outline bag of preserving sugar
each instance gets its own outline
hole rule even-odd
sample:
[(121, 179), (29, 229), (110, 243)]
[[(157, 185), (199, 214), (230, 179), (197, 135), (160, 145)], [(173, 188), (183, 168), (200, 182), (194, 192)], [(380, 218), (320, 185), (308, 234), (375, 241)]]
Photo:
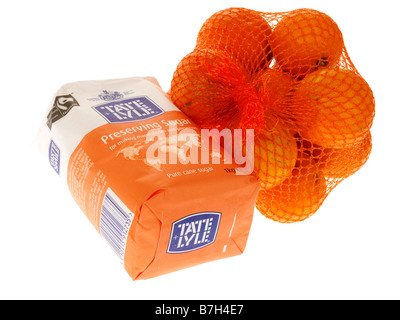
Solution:
[[(169, 100), (154, 78), (135, 77), (131, 78), (99, 81), (83, 81), (66, 84), (57, 91), (39, 131), (38, 147), (48, 160), (50, 168), (66, 182), (75, 201), (100, 234), (115, 252), (126, 270), (133, 280), (150, 278), (202, 263), (240, 254), (244, 251), (251, 225), (259, 184), (255, 176), (234, 174), (239, 165), (232, 161), (221, 161), (225, 150), (202, 147), (203, 138), (198, 127)], [(187, 151), (198, 150), (194, 155)]]

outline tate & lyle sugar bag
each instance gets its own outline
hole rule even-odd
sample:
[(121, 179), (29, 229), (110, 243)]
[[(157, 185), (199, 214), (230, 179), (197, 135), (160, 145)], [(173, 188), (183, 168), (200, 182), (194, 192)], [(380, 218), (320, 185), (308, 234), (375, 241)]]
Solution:
[[(39, 132), (38, 141), (39, 150), (48, 158), (50, 168), (66, 182), (75, 201), (99, 233), (113, 249), (133, 280), (150, 278), (202, 263), (240, 254), (244, 251), (250, 229), (259, 183), (254, 176), (234, 174), (239, 165), (216, 160), (222, 158), (223, 150), (205, 149), (210, 160), (205, 163), (192, 163), (188, 157), (188, 148), (199, 147), (201, 137), (199, 128), (168, 99), (154, 78), (136, 77), (132, 78), (98, 81), (83, 81), (66, 84), (56, 92)], [(202, 158), (205, 151), (200, 146)]]

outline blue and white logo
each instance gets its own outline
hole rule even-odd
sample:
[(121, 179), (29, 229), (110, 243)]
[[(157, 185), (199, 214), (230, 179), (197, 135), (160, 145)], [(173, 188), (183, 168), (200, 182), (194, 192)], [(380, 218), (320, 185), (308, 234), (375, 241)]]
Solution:
[(51, 140), (49, 148), (49, 160), (51, 167), (55, 170), (57, 174), (60, 174), (60, 151), (59, 147), (55, 144), (53, 140)]
[(187, 216), (173, 223), (167, 253), (181, 253), (193, 251), (202, 248), (211, 244), (215, 241), (220, 223), (221, 213), (217, 212), (202, 212)]
[(130, 122), (144, 120), (157, 116), (166, 112), (154, 102), (145, 96), (127, 99), (111, 102), (97, 106), (94, 106), (93, 109), (106, 119), (110, 123), (117, 123)]

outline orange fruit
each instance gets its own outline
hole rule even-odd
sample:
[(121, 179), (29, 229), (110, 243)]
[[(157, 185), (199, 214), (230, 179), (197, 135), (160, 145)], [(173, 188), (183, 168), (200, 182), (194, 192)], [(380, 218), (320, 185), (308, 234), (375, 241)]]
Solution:
[(234, 82), (243, 77), (242, 71), (228, 58), (215, 51), (209, 50), (196, 49), (181, 60), (174, 73), (171, 83), (171, 87), (168, 93), (170, 98), (175, 105), (197, 124), (201, 126), (216, 126), (235, 121), (237, 114), (237, 108), (232, 91), (235, 86)]
[(266, 217), (282, 223), (289, 223), (301, 221), (306, 219), (313, 215), (321, 206), (328, 193), (327, 183), (324, 176), (310, 160), (301, 160), (288, 178), (279, 185), (269, 190), (262, 188), (258, 195), (256, 205), (257, 209)]
[(343, 148), (324, 148), (314, 144), (304, 139), (299, 138), (298, 141), (299, 158), (308, 159), (317, 166), (318, 170), (323, 172), (326, 177), (332, 178), (338, 181), (347, 178), (356, 172), (365, 164), (368, 159), (372, 149), (372, 137), (369, 131), (363, 140), (347, 147)]
[(271, 36), (271, 45), (273, 54), (279, 66), (284, 70), (296, 77), (301, 78), (305, 75), (319, 68), (326, 67), (335, 67), (339, 62), (344, 46), (342, 34), (337, 25), (329, 16), (321, 12), (310, 9), (298, 9), (290, 12), (281, 19), (277, 24)]
[(279, 184), (287, 178), (291, 173), (295, 165), (297, 157), (297, 149), (296, 140), (285, 130), (276, 125), (276, 126), (268, 130), (263, 130), (263, 132), (256, 136), (254, 146), (254, 173), (259, 178), (261, 186), (266, 189), (271, 188)]
[(271, 49), (269, 40), (272, 30), (268, 22), (256, 11), (244, 8), (229, 8), (216, 13), (206, 20), (198, 34), (196, 45), (199, 47), (222, 51), (230, 57), (242, 68), (250, 75), (268, 67), (272, 58)]
[(304, 98), (304, 103), (309, 105), (312, 113), (308, 114), (311, 125), (301, 133), (304, 137), (314, 143), (326, 148), (342, 148), (362, 140), (369, 131), (374, 117), (375, 109), (375, 104), (373, 94), (367, 82), (360, 76), (350, 70), (325, 68), (314, 72), (306, 76), (299, 84), (296, 94), (299, 100)]
[(372, 137), (370, 131), (363, 140), (350, 147), (344, 148), (323, 149), (320, 158), (319, 165), (321, 169), (327, 177), (339, 179), (344, 179), (352, 175), (360, 169), (365, 164), (369, 157), (372, 150)]

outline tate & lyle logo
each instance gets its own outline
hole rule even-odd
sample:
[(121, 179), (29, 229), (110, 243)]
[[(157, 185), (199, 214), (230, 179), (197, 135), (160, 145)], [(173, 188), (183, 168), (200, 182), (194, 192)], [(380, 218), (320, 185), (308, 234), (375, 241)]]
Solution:
[(53, 140), (50, 141), (49, 150), (49, 160), (50, 164), (57, 174), (60, 174), (60, 150)]
[(220, 223), (221, 213), (217, 212), (202, 212), (187, 216), (173, 223), (167, 253), (181, 253), (193, 251), (209, 245), (215, 241)]
[(166, 112), (154, 102), (145, 96), (141, 96), (128, 99), (111, 102), (93, 107), (93, 109), (99, 113), (104, 118), (110, 123), (119, 123), (136, 121), (148, 119), (159, 115)]

